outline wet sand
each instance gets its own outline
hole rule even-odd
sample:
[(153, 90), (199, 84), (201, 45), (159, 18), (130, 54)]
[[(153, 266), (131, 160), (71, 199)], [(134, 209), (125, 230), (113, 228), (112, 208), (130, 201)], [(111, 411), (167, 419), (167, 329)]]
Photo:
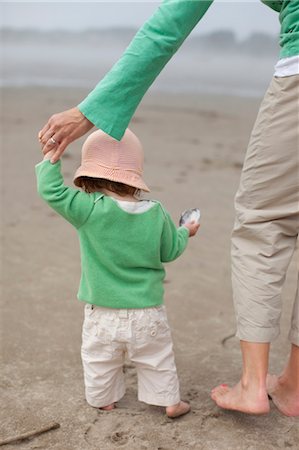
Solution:
[[(190, 240), (188, 248), (182, 257), (167, 266), (165, 301), (173, 334), (177, 364), (181, 385), (182, 398), (191, 401), (192, 413), (175, 421), (166, 418), (162, 409), (137, 402), (137, 384), (135, 368), (129, 362), (126, 366), (127, 393), (113, 412), (99, 412), (85, 403), (80, 355), (80, 347), (83, 304), (75, 299), (80, 275), (79, 249), (76, 234), (72, 227), (47, 207), (36, 195), (34, 166), (41, 158), (36, 138), (37, 132), (51, 114), (77, 104), (85, 95), (86, 91), (67, 89), (18, 88), (3, 90), (1, 118), (2, 176), (2, 290), (1, 327), (2, 385), (0, 417), (1, 439), (40, 429), (55, 421), (61, 427), (21, 443), (2, 447), (7, 449), (108, 450), (121, 448), (125, 450), (192, 450), (265, 450), (295, 448), (298, 443), (298, 419), (283, 417), (271, 403), (271, 414), (261, 417), (251, 416), (220, 410), (210, 399), (208, 391), (217, 384), (237, 382), (240, 374), (241, 360), (238, 341), (233, 337), (235, 330), (230, 277), (230, 235), (234, 217), (233, 202), (248, 141), (260, 100), (213, 96), (147, 95), (130, 126), (143, 141), (146, 155), (145, 178), (152, 191), (151, 197), (161, 201), (177, 221), (181, 211), (190, 207), (200, 207), (202, 214), (202, 225), (199, 234)], [(287, 333), (295, 290), (296, 254), (289, 269), (283, 297), (284, 307), (280, 338), (272, 345), (271, 372), (279, 373), (288, 353)], [(69, 148), (63, 159), (63, 168), (66, 180), (69, 184), (80, 159), (80, 141)]]

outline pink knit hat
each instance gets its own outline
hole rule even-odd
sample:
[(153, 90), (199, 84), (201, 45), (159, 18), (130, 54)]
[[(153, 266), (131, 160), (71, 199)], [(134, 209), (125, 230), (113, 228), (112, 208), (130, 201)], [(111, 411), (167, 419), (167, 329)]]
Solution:
[(81, 165), (75, 173), (74, 182), (75, 186), (78, 177), (85, 176), (97, 178), (101, 178), (125, 184), (147, 192), (150, 191), (142, 178), (143, 170), (143, 150), (140, 142), (133, 132), (127, 129), (122, 139), (119, 141), (113, 138), (101, 130), (91, 133), (83, 144), (82, 153)]

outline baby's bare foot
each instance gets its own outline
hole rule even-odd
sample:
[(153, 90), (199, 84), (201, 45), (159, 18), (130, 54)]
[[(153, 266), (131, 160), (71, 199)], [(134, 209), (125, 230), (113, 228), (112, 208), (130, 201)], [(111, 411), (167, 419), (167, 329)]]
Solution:
[(189, 411), (190, 413), (191, 408), (189, 403), (182, 401), (178, 402), (180, 403), (170, 406), (166, 407), (166, 413), (169, 418), (176, 418), (188, 413)]
[(217, 387), (213, 389), (211, 393), (211, 397), (216, 403), (219, 407), (230, 410), (234, 410), (243, 412), (249, 414), (265, 414), (269, 412), (269, 403), (266, 391), (264, 390), (250, 389), (243, 386), (241, 382), (240, 382), (232, 388), (231, 388), (224, 384)]
[(286, 416), (295, 417), (299, 416), (299, 391), (295, 387), (293, 388), (283, 376), (279, 377), (271, 375), (267, 375), (267, 391), (271, 398), (273, 402), (280, 412)]
[(100, 410), (109, 411), (113, 410), (115, 407), (115, 403), (102, 407), (99, 408)]

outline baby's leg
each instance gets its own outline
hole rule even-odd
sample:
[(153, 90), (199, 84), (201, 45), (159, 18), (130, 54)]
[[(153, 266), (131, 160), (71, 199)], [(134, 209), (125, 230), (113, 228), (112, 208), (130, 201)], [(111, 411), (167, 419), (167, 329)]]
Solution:
[(131, 345), (128, 351), (130, 359), (136, 364), (138, 379), (138, 396), (139, 400), (152, 405), (162, 406), (166, 407), (166, 412), (167, 416), (173, 418), (178, 417), (189, 412), (191, 408), (189, 404), (180, 400), (179, 384), (174, 357), (171, 334), (164, 307), (157, 307), (143, 310), (138, 313), (138, 317), (136, 321), (135, 338), (135, 343)]
[[(109, 330), (105, 330), (105, 322), (102, 318), (103, 314), (109, 314), (102, 311), (103, 308), (98, 308), (91, 310), (89, 304), (85, 310), (85, 318), (83, 326), (81, 354), (84, 372), (85, 392), (87, 402), (92, 406), (98, 408), (108, 411), (114, 409), (115, 403), (122, 398), (125, 392), (125, 387), (123, 373), (124, 355), (123, 348), (111, 340)], [(108, 324), (112, 327), (112, 319)]]

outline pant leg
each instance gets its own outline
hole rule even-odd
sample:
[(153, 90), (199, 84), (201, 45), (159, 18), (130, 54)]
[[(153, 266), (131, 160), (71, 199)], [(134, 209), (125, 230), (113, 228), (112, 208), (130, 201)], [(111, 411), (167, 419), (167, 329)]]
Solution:
[(118, 324), (116, 323), (117, 317), (115, 313), (106, 308), (96, 308), (92, 310), (90, 305), (86, 305), (85, 310), (85, 316), (82, 333), (82, 341), (81, 354), (84, 372), (85, 392), (87, 402), (94, 407), (103, 407), (118, 401), (125, 395), (125, 385), (123, 371), (125, 349), (123, 344), (116, 341), (113, 337), (114, 332), (117, 328)]
[(136, 311), (136, 316), (133, 322), (131, 343), (128, 347), (128, 354), (131, 361), (135, 363), (137, 371), (138, 381), (138, 399), (148, 404), (160, 406), (172, 406), (180, 401), (179, 383), (177, 373), (174, 356), (171, 334), (164, 307), (157, 307)]
[[(278, 336), (281, 311), (281, 293), (287, 269), (296, 246), (299, 226), (299, 195), (298, 150), (299, 146), (298, 121), (298, 95), (299, 75), (283, 78), (273, 78), (259, 111), (250, 140), (241, 177), (240, 184), (235, 200), (235, 221), (232, 239), (232, 279), (235, 307), (237, 318), (237, 336), (242, 340), (253, 342), (270, 342)], [(298, 310), (294, 309), (292, 330), (298, 329)]]

